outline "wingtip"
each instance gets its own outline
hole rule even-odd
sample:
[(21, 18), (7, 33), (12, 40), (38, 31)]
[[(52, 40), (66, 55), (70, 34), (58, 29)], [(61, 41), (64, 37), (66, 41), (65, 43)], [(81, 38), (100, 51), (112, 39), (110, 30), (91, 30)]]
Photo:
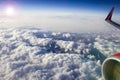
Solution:
[(114, 9), (114, 8), (113, 6), (111, 10), (105, 19), (105, 21), (111, 21), (112, 16)]

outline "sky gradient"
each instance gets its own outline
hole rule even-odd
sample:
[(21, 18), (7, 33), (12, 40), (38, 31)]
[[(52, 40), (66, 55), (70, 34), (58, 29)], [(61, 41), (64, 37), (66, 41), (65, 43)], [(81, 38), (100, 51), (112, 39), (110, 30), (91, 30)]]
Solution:
[[(114, 19), (117, 21), (119, 21), (119, 17), (117, 13), (120, 13), (120, 1), (118, 0), (79, 0), (0, 0), (0, 13), (1, 11), (0, 18), (0, 27), (21, 27), (28, 26), (44, 28), (45, 29), (54, 31), (73, 32), (81, 32), (102, 31), (110, 29), (107, 27), (112, 25), (107, 24), (104, 20), (106, 16), (110, 10), (112, 6), (113, 6), (117, 7), (115, 8)], [(5, 15), (6, 7), (10, 7), (11, 6), (14, 8), (17, 15), (11, 16), (10, 17)]]
[(16, 6), (16, 5), (23, 10), (34, 10), (38, 9), (36, 10), (40, 9), (53, 10), (59, 10), (57, 9), (64, 10), (82, 10), (80, 9), (88, 10), (92, 10), (96, 11), (94, 10), (99, 11), (99, 10), (102, 11), (107, 11), (105, 10), (112, 6), (120, 6), (120, 1), (118, 0), (0, 0), (0, 3), (9, 4), (7, 5), (12, 5)]

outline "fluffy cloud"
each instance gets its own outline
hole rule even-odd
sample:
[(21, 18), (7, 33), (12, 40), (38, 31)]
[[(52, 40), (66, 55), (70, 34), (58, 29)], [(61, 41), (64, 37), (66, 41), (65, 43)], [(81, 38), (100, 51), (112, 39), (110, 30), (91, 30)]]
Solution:
[[(119, 47), (116, 43), (116, 42), (119, 38), (119, 32), (117, 36), (117, 33), (107, 37), (105, 36), (110, 34), (99, 33), (99, 34), (86, 33), (84, 34), (65, 33), (57, 32), (51, 32), (39, 29), (40, 28), (10, 28), (8, 29), (1, 29), (0, 32), (0, 66), (1, 64), (0, 73), (0, 79), (3, 80), (31, 80), (59, 80), (71, 80), (75, 79), (84, 80), (89, 80), (87, 79), (96, 80), (101, 79), (101, 61), (103, 61), (105, 56), (109, 56), (112, 52), (118, 51), (118, 47)], [(110, 53), (108, 55), (107, 49)], [(113, 38), (116, 40), (111, 40)]]

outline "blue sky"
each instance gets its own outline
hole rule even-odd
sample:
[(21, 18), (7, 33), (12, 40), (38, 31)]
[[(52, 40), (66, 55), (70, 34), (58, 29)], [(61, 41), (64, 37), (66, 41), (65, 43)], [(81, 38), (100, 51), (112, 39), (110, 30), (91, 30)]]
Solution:
[(65, 10), (82, 10), (80, 9), (88, 10), (99, 11), (103, 11), (103, 12), (110, 7), (115, 6), (120, 6), (120, 1), (118, 0), (0, 0), (0, 2), (4, 2), (8, 4), (12, 4), (12, 5), (16, 4), (23, 10), (32, 10), (30, 11), (37, 9), (44, 9), (48, 10), (46, 9), (51, 10), (49, 9), (58, 10), (58, 9)]
[[(112, 6), (115, 6), (114, 19), (115, 20), (119, 21), (120, 18), (118, 14), (116, 14), (117, 12), (120, 13), (120, 1), (118, 0), (0, 0), (0, 22), (0, 27), (16, 27), (31, 26), (38, 27), (49, 30), (53, 31), (72, 32), (86, 32), (97, 31), (95, 32), (102, 31), (106, 31), (110, 29), (111, 29), (109, 24), (104, 21), (105, 18), (110, 10)], [(9, 17), (10, 16), (5, 16), (9, 14), (4, 14), (6, 11), (6, 7), (11, 7), (15, 8), (14, 11), (16, 14)]]
[(32, 10), (31, 8), (35, 9), (39, 9), (40, 7), (40, 10), (42, 6), (43, 9), (50, 9), (59, 10), (57, 9), (66, 10), (84, 10), (99, 11), (104, 11), (102, 12), (107, 11), (105, 10), (110, 8), (108, 7), (116, 6), (120, 6), (119, 3), (120, 5), (120, 1), (118, 0), (20, 0), (17, 2), (21, 5), (20, 6), (22, 5), (28, 9)]

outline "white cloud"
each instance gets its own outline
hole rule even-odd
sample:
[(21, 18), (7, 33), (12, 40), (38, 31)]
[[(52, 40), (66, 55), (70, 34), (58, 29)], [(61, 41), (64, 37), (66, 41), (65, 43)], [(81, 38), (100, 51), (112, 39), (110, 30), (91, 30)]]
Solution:
[[(100, 34), (97, 38), (97, 34), (86, 34), (80, 35), (68, 33), (52, 32), (48, 32), (40, 29), (38, 28), (10, 28), (8, 29), (0, 29), (0, 66), (1, 64), (0, 73), (0, 79), (3, 80), (46, 80), (50, 79), (59, 80), (57, 79), (62, 80), (64, 79), (69, 80), (75, 79), (84, 80), (92, 79), (90, 80), (97, 80), (101, 78), (101, 66), (100, 62), (102, 61), (102, 58), (98, 58), (93, 54), (88, 52), (93, 48), (90, 46), (95, 46), (94, 47), (97, 49), (103, 53), (98, 55), (104, 55), (108, 56), (107, 52), (108, 48), (110, 53), (113, 52), (118, 51), (119, 45), (114, 44), (114, 40), (113, 42), (109, 41), (105, 41), (108, 40), (114, 37), (116, 42), (116, 39), (119, 40), (119, 33), (115, 32), (113, 35), (105, 34), (106, 35)], [(95, 43), (92, 45), (90, 45), (86, 43)], [(69, 35), (71, 37), (66, 36), (65, 38), (65, 35)], [(73, 41), (76, 40), (77, 36), (78, 41)], [(64, 49), (68, 49), (66, 50), (64, 52)], [(110, 35), (108, 37), (105, 36)], [(86, 40), (89, 39), (88, 41)], [(101, 43), (102, 40), (102, 45)], [(77, 50), (82, 50), (80, 51)]]

